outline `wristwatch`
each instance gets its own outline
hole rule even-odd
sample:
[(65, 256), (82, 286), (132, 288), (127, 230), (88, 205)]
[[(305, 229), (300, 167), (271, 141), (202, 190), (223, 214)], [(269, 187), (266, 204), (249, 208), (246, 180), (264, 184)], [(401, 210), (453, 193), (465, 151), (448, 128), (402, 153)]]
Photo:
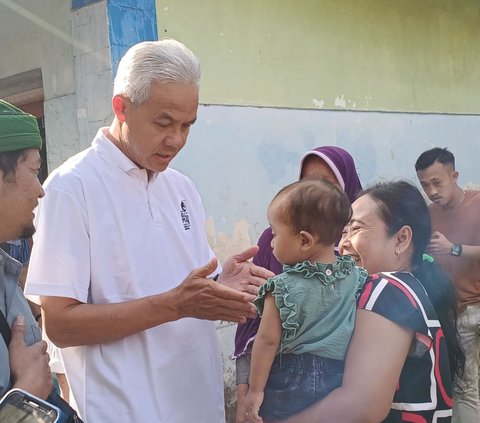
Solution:
[(462, 245), (460, 244), (452, 244), (451, 251), (451, 255), (456, 256), (460, 256), (462, 252)]

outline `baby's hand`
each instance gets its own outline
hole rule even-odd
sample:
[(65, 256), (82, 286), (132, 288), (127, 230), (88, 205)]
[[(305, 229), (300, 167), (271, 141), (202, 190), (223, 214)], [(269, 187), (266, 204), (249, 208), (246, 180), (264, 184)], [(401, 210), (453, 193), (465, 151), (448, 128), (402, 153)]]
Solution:
[(259, 415), (259, 410), (264, 398), (264, 392), (252, 392), (250, 389), (246, 397), (245, 412), (245, 423), (260, 423), (264, 421)]

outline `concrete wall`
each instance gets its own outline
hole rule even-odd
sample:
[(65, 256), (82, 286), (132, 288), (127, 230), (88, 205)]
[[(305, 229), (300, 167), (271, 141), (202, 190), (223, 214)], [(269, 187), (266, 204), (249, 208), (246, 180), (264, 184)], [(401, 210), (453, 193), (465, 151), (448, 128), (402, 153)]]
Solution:
[(200, 56), (204, 72), (201, 101), (209, 104), (250, 105), (279, 107), (395, 111), (411, 111), (451, 113), (479, 113), (480, 107), (475, 94), (480, 87), (480, 74), (476, 71), (480, 64), (480, 4), (475, 0), (318, 0), (242, 0), (205, 1), (179, 0), (158, 0), (159, 36), (179, 37)]
[(0, 49), (2, 56), (0, 63), (0, 78), (6, 78), (19, 73), (39, 68), (42, 72), (48, 168), (52, 170), (60, 165), (69, 157), (89, 145), (97, 128), (109, 122), (112, 116), (111, 109), (112, 78), (106, 8), (106, 1), (95, 2), (77, 10), (71, 10), (70, 2), (62, 0), (20, 0), (16, 1), (2, 0), (0, 4)]
[[(480, 91), (480, 74), (474, 70), (480, 66), (480, 4), (474, 0), (399, 1), (394, 3), (384, 0), (338, 0), (300, 1), (266, 0), (226, 1), (157, 0), (158, 36), (172, 36), (186, 43), (201, 58), (202, 72), (200, 121), (192, 130), (188, 146), (173, 165), (191, 174), (202, 190), (210, 219), (209, 229), (221, 258), (248, 241), (255, 242), (265, 223), (265, 206), (278, 188), (296, 178), (298, 158), (309, 147), (332, 144), (348, 148), (356, 160), (364, 185), (381, 178), (404, 177), (415, 179), (411, 171), (414, 161), (423, 150), (436, 145), (447, 146), (456, 154), (460, 172), (466, 176), (461, 182), (479, 183), (477, 164), (468, 158), (478, 149), (478, 126), (480, 106), (476, 93)], [(205, 182), (211, 174), (221, 177)]]
[(455, 155), (462, 185), (480, 183), (480, 169), (475, 158), (480, 156), (480, 120), (479, 116), (366, 112), (354, 112), (279, 109), (246, 107), (201, 106), (196, 124), (192, 129), (186, 146), (171, 165), (189, 175), (196, 183), (202, 195), (209, 219), (209, 235), (212, 243), (222, 259), (240, 248), (255, 242), (267, 224), (266, 209), (274, 194), (283, 186), (298, 178), (298, 163), (303, 153), (314, 147), (322, 145), (338, 145), (348, 150), (354, 156), (362, 183), (366, 186), (380, 180), (403, 178), (416, 183), (414, 163), (421, 152), (434, 146), (448, 146)]
[(0, 3), (0, 49), (2, 56), (0, 63), (0, 79), (34, 69), (41, 68), (43, 79), (45, 121), (49, 169), (67, 158), (69, 153), (65, 151), (65, 144), (75, 145), (78, 138), (78, 130), (75, 115), (75, 87), (72, 39), (71, 34), (70, 4), (61, 0), (38, 0), (34, 2), (27, 0), (21, 0), (15, 1), (5, 0)]
[(64, 162), (67, 158), (89, 146), (92, 139), (99, 127), (109, 125), (112, 119), (111, 102), (113, 83), (112, 71), (125, 50), (136, 42), (156, 38), (155, 4), (153, 0), (109, 0), (75, 0), (71, 2), (62, 0), (1, 0), (0, 5), (0, 50), (2, 54), (0, 65), (0, 79), (37, 68), (41, 69), (43, 80), (44, 104), (48, 166), (51, 171)]
[(74, 48), (77, 117), (79, 129), (79, 138), (78, 145), (70, 149), (70, 155), (89, 146), (94, 136), (100, 127), (109, 126), (113, 118), (111, 103), (113, 88), (113, 79), (120, 59), (128, 48), (137, 42), (156, 39), (157, 35), (155, 4), (154, 0), (111, 0), (107, 1), (83, 0), (76, 0), (74, 4), (79, 3), (80, 8), (72, 12)]
[(74, 60), (76, 101), (75, 105), (76, 119), (79, 131), (77, 145), (68, 145), (68, 157), (88, 147), (97, 131), (100, 127), (109, 125), (113, 117), (111, 108), (112, 88), (112, 67), (110, 55), (110, 45), (108, 27), (106, 1), (100, 1), (72, 11), (72, 33), (74, 42), (73, 55)]

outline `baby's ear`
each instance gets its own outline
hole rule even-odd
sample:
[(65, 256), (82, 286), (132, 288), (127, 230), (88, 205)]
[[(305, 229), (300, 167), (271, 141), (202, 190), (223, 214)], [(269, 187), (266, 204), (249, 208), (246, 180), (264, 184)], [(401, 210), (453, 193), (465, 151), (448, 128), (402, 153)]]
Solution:
[(307, 249), (311, 247), (314, 243), (314, 239), (312, 235), (309, 232), (305, 231), (301, 231), (299, 235), (300, 236), (301, 244), (301, 248), (303, 249)]

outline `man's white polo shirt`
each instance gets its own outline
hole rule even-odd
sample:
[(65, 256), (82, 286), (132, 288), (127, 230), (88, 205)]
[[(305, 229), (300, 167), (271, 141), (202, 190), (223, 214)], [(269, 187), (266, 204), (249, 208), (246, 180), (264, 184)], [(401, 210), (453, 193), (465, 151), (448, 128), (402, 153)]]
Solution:
[[(205, 265), (214, 256), (206, 240), (204, 210), (195, 187), (187, 177), (172, 169), (167, 169), (148, 181), (146, 171), (137, 167), (100, 130), (90, 148), (73, 157), (50, 175), (45, 186), (46, 193), (36, 212), (37, 233), (29, 267), (27, 294), (75, 298), (81, 302), (97, 304), (123, 302), (167, 291), (178, 285), (192, 269)], [(223, 379), (218, 340), (213, 322), (189, 318), (164, 324), (111, 343), (62, 349), (62, 355), (75, 400), (84, 419), (89, 423), (126, 422), (211, 423), (224, 422)]]

